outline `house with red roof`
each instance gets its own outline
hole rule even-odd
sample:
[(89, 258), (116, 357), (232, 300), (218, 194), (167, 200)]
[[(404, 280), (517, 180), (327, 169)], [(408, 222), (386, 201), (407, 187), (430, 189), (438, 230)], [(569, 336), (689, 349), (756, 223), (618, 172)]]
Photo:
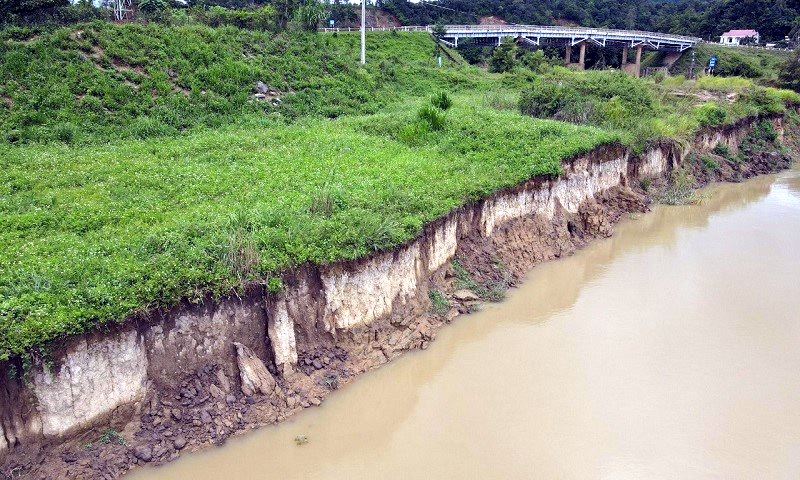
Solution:
[(756, 30), (746, 29), (739, 30), (731, 30), (722, 34), (720, 38), (720, 44), (737, 46), (742, 44), (746, 38), (753, 38), (756, 45), (760, 40), (760, 34)]

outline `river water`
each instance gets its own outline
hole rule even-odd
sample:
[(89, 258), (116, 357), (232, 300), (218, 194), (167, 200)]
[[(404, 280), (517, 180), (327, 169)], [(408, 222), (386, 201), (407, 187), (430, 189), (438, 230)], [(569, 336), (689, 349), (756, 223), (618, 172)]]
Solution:
[[(504, 303), (487, 306), (482, 312), (456, 319), (425, 352), (415, 352), (361, 378), (329, 397), (321, 407), (308, 410), (288, 422), (229, 441), (225, 447), (188, 455), (165, 468), (140, 470), (130, 478), (142, 480), (167, 479), (544, 479), (800, 479), (800, 169), (739, 184), (711, 186), (701, 206), (656, 208), (652, 212), (619, 225), (613, 238), (596, 242), (572, 257), (538, 266)], [(308, 444), (296, 446), (294, 436), (307, 435)]]

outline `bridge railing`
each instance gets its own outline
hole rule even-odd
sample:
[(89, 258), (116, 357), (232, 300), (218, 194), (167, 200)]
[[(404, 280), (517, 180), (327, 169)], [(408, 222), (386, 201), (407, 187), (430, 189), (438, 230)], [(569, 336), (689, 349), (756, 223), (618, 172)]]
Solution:
[[(372, 32), (381, 31), (392, 31), (415, 32), (425, 32), (432, 31), (432, 27), (420, 26), (402, 26), (400, 27), (366, 27), (366, 31)], [(333, 27), (334, 28), (327, 27), (325, 28), (320, 28), (319, 31), (327, 33), (340, 32), (356, 32), (360, 31), (360, 27), (347, 27), (343, 28)]]
[(703, 40), (699, 38), (686, 36), (634, 30), (604, 29), (598, 28), (576, 27), (543, 26), (531, 25), (449, 25), (445, 27), (448, 33), (473, 32), (491, 31), (501, 33), (514, 33), (527, 32), (536, 33), (541, 32), (548, 33), (569, 34), (577, 36), (586, 35), (619, 36), (633, 37), (633, 36), (684, 42), (685, 43), (697, 43)]
[[(446, 25), (445, 30), (452, 35), (457, 35), (463, 33), (491, 32), (501, 34), (518, 34), (522, 33), (543, 34), (573, 35), (577, 37), (593, 35), (611, 37), (639, 37), (648, 39), (678, 43), (685, 43), (694, 44), (699, 43), (703, 39), (693, 37), (634, 30), (603, 29), (597, 28), (521, 25)], [(371, 32), (380, 31), (433, 32), (433, 26), (402, 26), (400, 27), (367, 27), (366, 30)], [(358, 27), (334, 28), (320, 28), (321, 32), (351, 32), (360, 31)]]

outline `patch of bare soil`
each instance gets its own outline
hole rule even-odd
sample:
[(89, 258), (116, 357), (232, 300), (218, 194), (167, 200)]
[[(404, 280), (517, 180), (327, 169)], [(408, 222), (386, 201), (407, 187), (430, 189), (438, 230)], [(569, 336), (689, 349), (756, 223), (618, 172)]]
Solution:
[(479, 25), (508, 25), (508, 22), (499, 17), (492, 15), (487, 16), (479, 17)]

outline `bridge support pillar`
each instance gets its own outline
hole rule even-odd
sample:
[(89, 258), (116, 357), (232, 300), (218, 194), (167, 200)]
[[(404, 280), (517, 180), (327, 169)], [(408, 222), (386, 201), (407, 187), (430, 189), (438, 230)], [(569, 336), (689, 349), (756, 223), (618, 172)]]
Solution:
[(635, 77), (640, 77), (641, 75), (641, 59), (644, 46), (640, 45), (636, 47)]
[(580, 46), (579, 55), (579, 60), (578, 65), (580, 70), (584, 70), (585, 68), (585, 58), (587, 46), (586, 42), (582, 42), (578, 45)]
[(628, 64), (629, 48), (626, 44), (624, 47), (623, 45), (622, 55), (622, 59), (621, 64), (624, 68)]
[(571, 62), (572, 45), (570, 43), (566, 48), (565, 52), (564, 63), (565, 66), (569, 66)]

